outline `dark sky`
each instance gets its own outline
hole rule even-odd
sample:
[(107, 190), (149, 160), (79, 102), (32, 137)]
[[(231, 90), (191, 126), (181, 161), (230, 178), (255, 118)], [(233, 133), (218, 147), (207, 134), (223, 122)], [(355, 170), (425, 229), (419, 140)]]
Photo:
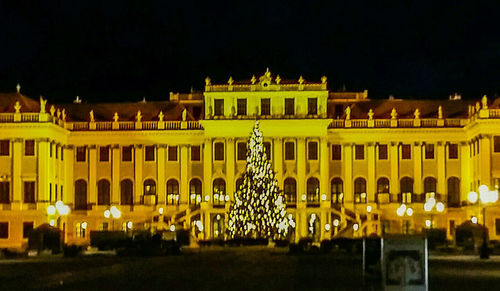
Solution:
[(297, 79), (301, 74), (306, 79), (319, 81), (322, 75), (327, 75), (330, 89), (338, 90), (344, 86), (349, 90), (369, 89), (370, 98), (385, 98), (389, 95), (405, 98), (445, 98), (452, 93), (459, 92), (466, 98), (480, 98), (484, 93), (495, 97), (500, 91), (500, 34), (499, 3), (473, 1), (395, 1), (392, 5), (385, 1), (320, 1), (230, 1), (218, 5), (210, 1), (124, 1), (0, 1), (0, 92), (15, 90), (15, 85), (20, 81), (24, 93), (33, 97), (41, 95), (53, 102), (69, 102), (78, 94), (85, 100), (95, 101), (140, 100), (144, 95), (149, 100), (164, 100), (170, 91), (179, 92), (202, 89), (207, 75), (216, 83), (225, 83), (231, 74), (236, 81), (260, 74), (268, 67), (283, 78)]

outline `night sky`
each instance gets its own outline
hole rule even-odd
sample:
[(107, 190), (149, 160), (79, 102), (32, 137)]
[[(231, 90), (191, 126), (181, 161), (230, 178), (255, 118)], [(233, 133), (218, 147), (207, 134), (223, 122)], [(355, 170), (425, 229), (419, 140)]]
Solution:
[(144, 95), (147, 100), (165, 100), (170, 92), (202, 91), (206, 75), (216, 83), (226, 83), (229, 77), (239, 80), (263, 73), (267, 67), (284, 79), (297, 79), (302, 74), (306, 80), (319, 81), (322, 75), (328, 76), (330, 90), (369, 90), (370, 98), (386, 98), (390, 95), (400, 98), (444, 99), (458, 91), (464, 98), (479, 99), (484, 93), (494, 98), (500, 91), (500, 33), (499, 4), (478, 4), (474, 1), (402, 1), (389, 4), (385, 1), (328, 1), (324, 3), (311, 1), (243, 1), (229, 1), (223, 4), (215, 4), (210, 1), (191, 2), (184, 1), (0, 1), (0, 92), (14, 91), (17, 83), (21, 83), (23, 93), (36, 98), (41, 95), (53, 102), (71, 102), (77, 94), (86, 101), (140, 101)]

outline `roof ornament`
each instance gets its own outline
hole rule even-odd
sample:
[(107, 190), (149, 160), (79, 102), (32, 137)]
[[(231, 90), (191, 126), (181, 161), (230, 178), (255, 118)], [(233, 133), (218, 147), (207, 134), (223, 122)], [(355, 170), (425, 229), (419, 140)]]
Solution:
[(279, 85), (281, 80), (280, 76), (278, 74), (275, 80), (277, 82), (275, 83)]
[(44, 100), (42, 96), (40, 96), (40, 113), (45, 113), (46, 111), (46, 106), (47, 100)]
[(231, 75), (228, 81), (228, 83), (231, 87), (233, 85), (234, 81), (232, 77)]
[(205, 79), (205, 84), (206, 86), (210, 86), (211, 84), (211, 79), (207, 76)]
[(482, 103), (482, 109), (488, 109), (488, 100), (486, 95), (484, 95), (481, 101)]
[(481, 107), (479, 102), (476, 102), (476, 109), (475, 107), (476, 110), (474, 111), (478, 112), (479, 111)]
[(21, 87), (19, 83), (16, 85), (16, 86), (17, 93), (21, 93), (20, 92)]
[(252, 75), (251, 81), (252, 85), (254, 85), (256, 81), (255, 75)]
[(269, 68), (266, 68), (266, 71), (264, 75), (266, 76), (264, 77), (271, 78), (271, 71), (270, 73)]
[(300, 76), (298, 81), (301, 86), (304, 82), (304, 80), (302, 76)]
[(145, 96), (143, 96), (143, 99), (141, 101), (142, 103), (146, 103), (147, 102)]
[(390, 115), (391, 115), (391, 119), (396, 119), (398, 115), (398, 114), (395, 108), (393, 108)]
[(438, 117), (439, 119), (443, 119), (443, 113), (442, 106), (439, 106), (438, 109)]
[(414, 117), (415, 119), (419, 119), (420, 118), (420, 114), (421, 114), (418, 108), (417, 108), (414, 113)]
[(119, 116), (117, 112), (115, 112), (113, 117), (113, 121), (116, 122), (118, 122), (119, 118)]
[(373, 120), (374, 113), (373, 109), (369, 109), (368, 115), (369, 119), (369, 120)]
[(322, 76), (321, 79), (322, 84), (326, 84), (327, 80), (327, 77), (326, 76)]
[(20, 101), (16, 101), (14, 108), (15, 109), (15, 113), (20, 113), (21, 106), (19, 102)]
[(95, 122), (94, 112), (92, 109), (89, 113), (90, 117), (90, 122)]
[(75, 101), (74, 99), (73, 103), (79, 104), (83, 101), (78, 97), (80, 96), (76, 96)]
[(187, 111), (185, 107), (184, 110), (182, 112), (182, 121), (186, 121), (187, 113)]
[(350, 106), (347, 106), (345, 110), (346, 117), (345, 118), (346, 120), (350, 120), (351, 116), (351, 110)]
[(62, 120), (65, 121), (66, 121), (66, 113), (64, 108), (63, 107), (62, 114)]
[(51, 106), (49, 111), (50, 111), (51, 116), (54, 116), (55, 111), (55, 107), (53, 105)]
[(137, 122), (141, 122), (142, 118), (141, 112), (139, 109), (136, 115), (136, 120)]
[(57, 108), (56, 115), (58, 119), (60, 119), (61, 113), (61, 112), (60, 108)]
[(164, 115), (162, 111), (160, 111), (158, 115), (159, 121), (162, 121), (160, 122), (164, 121)]

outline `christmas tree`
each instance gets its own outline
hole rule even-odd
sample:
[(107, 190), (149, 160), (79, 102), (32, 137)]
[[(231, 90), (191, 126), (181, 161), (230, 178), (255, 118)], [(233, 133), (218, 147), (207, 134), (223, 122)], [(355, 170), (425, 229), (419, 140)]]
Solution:
[(235, 200), (231, 206), (229, 213), (228, 230), (231, 238), (241, 237), (264, 238), (278, 238), (287, 236), (288, 224), (286, 216), (286, 207), (283, 196), (280, 192), (276, 178), (264, 149), (262, 134), (257, 120), (254, 127), (249, 141), (247, 144), (247, 160), (246, 171), (244, 175), (242, 183), (234, 196)]

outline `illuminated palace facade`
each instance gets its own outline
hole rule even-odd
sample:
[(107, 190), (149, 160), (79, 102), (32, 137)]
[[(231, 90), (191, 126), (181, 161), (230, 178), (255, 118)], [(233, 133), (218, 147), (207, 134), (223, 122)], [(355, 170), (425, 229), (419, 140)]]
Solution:
[[(47, 222), (62, 229), (66, 243), (88, 244), (91, 230), (188, 229), (198, 239), (224, 239), (229, 206), (246, 165), (246, 143), (256, 119), (260, 122), (266, 150), (286, 199), (289, 216), (293, 221), (289, 239), (294, 240), (309, 236), (318, 241), (338, 236), (356, 237), (388, 233), (417, 233), (426, 228), (443, 228), (451, 240), (457, 226), (469, 220), (482, 222), (482, 204), (468, 202), (469, 193), (484, 184), (493, 190), (499, 188), (500, 179), (500, 99), (493, 101), (484, 97), (476, 102), (452, 98), (440, 101), (402, 100), (369, 100), (366, 92), (334, 92), (328, 90), (326, 76), (314, 83), (302, 79), (287, 81), (268, 72), (244, 82), (229, 81), (223, 84), (213, 84), (207, 77), (203, 93), (170, 94), (169, 101), (159, 102), (85, 103), (78, 99), (69, 104), (46, 104), (46, 100), (32, 100), (18, 92), (0, 94), (0, 247), (21, 247), (26, 245), (28, 231)], [(486, 208), (486, 222), (491, 239), (500, 239), (500, 206), (494, 203)], [(71, 209), (68, 215), (60, 210), (48, 213), (47, 208), (60, 200)], [(119, 215), (104, 215), (113, 205), (120, 211)]]

